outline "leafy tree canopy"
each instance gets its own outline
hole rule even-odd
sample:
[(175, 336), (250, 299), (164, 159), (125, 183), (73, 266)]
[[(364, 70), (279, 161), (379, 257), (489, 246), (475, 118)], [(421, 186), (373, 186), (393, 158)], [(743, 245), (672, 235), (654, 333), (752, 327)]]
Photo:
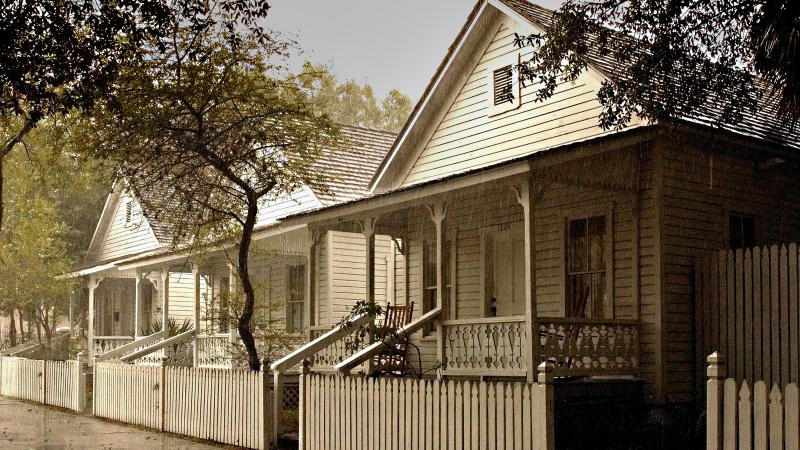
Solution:
[(323, 65), (316, 65), (306, 62), (301, 73), (297, 75), (298, 80), (310, 89), (311, 103), (320, 111), (324, 112), (337, 122), (351, 125), (396, 132), (403, 126), (412, 108), (410, 97), (393, 88), (382, 100), (378, 101), (371, 86), (366, 83), (360, 84), (352, 79), (341, 82), (333, 75), (329, 66)]
[(2, 164), (4, 159), (42, 118), (74, 110), (91, 110), (98, 99), (113, 96), (113, 83), (122, 64), (129, 60), (143, 57), (143, 45), (154, 42), (156, 50), (166, 50), (167, 31), (178, 23), (198, 31), (221, 28), (230, 42), (238, 42), (247, 36), (266, 43), (270, 38), (259, 22), (266, 16), (270, 5), (264, 0), (222, 0), (211, 2), (204, 0), (105, 0), (95, 1), (73, 0), (8, 0), (0, 8), (0, 88), (0, 117), (21, 117), (17, 128), (0, 142), (0, 224), (2, 224)]
[(768, 101), (777, 106), (776, 113), (792, 128), (800, 116), (800, 68), (797, 64), (800, 53), (797, 37), (800, 32), (800, 3), (792, 0), (613, 0), (607, 1), (567, 0), (554, 15), (551, 23), (544, 33), (517, 37), (517, 45), (534, 47), (533, 57), (520, 64), (520, 75), (524, 82), (540, 84), (539, 99), (550, 97), (558, 83), (575, 80), (593, 60), (610, 57), (615, 61), (599, 93), (599, 99), (605, 108), (599, 120), (604, 128), (624, 127), (635, 114), (649, 120), (671, 117), (701, 115), (719, 123), (737, 123), (744, 112), (751, 111)]

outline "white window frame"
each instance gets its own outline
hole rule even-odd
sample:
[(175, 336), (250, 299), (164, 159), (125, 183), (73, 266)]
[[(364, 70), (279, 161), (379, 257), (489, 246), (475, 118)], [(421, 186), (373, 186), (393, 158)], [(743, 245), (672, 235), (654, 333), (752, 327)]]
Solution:
[[(486, 75), (488, 116), (491, 117), (495, 116), (518, 109), (521, 105), (521, 94), (518, 65), (520, 60), (520, 52), (515, 52), (499, 57), (488, 66)], [(494, 81), (494, 72), (508, 65), (512, 66), (512, 88), (513, 100), (499, 105), (494, 105), (494, 92), (495, 88)]]
[[(296, 264), (289, 264), (285, 266), (286, 274), (285, 284), (286, 288), (285, 323), (286, 332), (295, 335), (302, 335), (306, 327), (305, 305), (308, 300), (308, 294), (306, 291), (306, 281), (308, 266), (304, 263), (299, 262)], [(303, 291), (303, 295), (301, 299), (292, 300), (290, 295), (291, 281), (291, 271), (294, 267), (296, 271), (298, 267), (303, 267), (303, 275), (300, 280), (300, 286), (302, 286)], [(301, 306), (299, 330), (298, 332), (293, 332), (289, 330), (290, 316), (293, 323), (296, 318), (291, 312), (293, 304), (298, 304)]]

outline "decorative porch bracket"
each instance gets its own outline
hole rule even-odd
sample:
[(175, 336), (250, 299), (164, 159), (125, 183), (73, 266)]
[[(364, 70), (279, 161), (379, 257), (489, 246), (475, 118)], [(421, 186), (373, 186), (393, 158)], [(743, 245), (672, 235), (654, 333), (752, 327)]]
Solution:
[(196, 327), (187, 331), (174, 336), (170, 337), (152, 345), (129, 354), (121, 358), (122, 362), (131, 363), (138, 359), (146, 356), (157, 351), (168, 347), (172, 345), (176, 345), (194, 339), (196, 332)]
[(438, 318), (442, 311), (442, 307), (437, 307), (417, 319), (402, 327), (394, 334), (385, 338), (384, 340), (374, 343), (361, 350), (338, 364), (335, 367), (338, 372), (344, 374), (348, 374), (351, 369), (372, 358), (383, 350), (387, 346), (394, 344), (397, 340), (409, 337), (413, 333), (421, 329)]
[(149, 345), (165, 337), (167, 332), (163, 330), (146, 337), (121, 346), (109, 351), (96, 356), (95, 361), (100, 362), (118, 358), (122, 358), (129, 354)]

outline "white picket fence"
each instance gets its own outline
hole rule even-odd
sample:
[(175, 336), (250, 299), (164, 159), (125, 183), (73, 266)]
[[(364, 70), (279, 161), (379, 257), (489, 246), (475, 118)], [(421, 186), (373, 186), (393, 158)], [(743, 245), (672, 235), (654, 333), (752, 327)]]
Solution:
[(0, 395), (23, 399), (82, 412), (86, 403), (86, 384), (85, 369), (86, 363), (82, 361), (54, 361), (34, 360), (16, 357), (0, 357)]
[(408, 378), (382, 378), (344, 377), (333, 375), (309, 374), (302, 376), (300, 442), (303, 449), (344, 449), (348, 450), (371, 449), (399, 450), (404, 449), (457, 449), (461, 450), (504, 449), (554, 449), (554, 440), (552, 375), (540, 372), (540, 383), (419, 380)]
[(273, 441), (271, 420), (272, 398), (269, 374), (247, 370), (201, 369), (185, 367), (169, 367), (143, 366), (112, 363), (98, 363), (95, 367), (94, 394), (94, 415), (119, 421), (238, 446), (253, 448), (268, 448)]
[(756, 381), (751, 388), (746, 379), (739, 384), (735, 378), (725, 378), (724, 360), (720, 354), (715, 353), (708, 357), (707, 406), (707, 449), (712, 450), (780, 449), (793, 450), (800, 450), (800, 407), (797, 384), (788, 383), (783, 390), (775, 383), (769, 388), (763, 380)]

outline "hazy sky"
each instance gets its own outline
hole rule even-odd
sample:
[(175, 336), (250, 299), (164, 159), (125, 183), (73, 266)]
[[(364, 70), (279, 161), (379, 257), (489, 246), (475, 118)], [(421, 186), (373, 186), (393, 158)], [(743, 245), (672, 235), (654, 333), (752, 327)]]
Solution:
[[(304, 53), (293, 58), (296, 66), (305, 59), (318, 63), (332, 63), (335, 73), (340, 79), (353, 79), (370, 82), (379, 98), (391, 89), (396, 88), (409, 95), (415, 103), (474, 5), (474, 0), (272, 0), (268, 27), (281, 31), (297, 40)], [(543, 0), (536, 3), (549, 8), (556, 8), (561, 0)]]

